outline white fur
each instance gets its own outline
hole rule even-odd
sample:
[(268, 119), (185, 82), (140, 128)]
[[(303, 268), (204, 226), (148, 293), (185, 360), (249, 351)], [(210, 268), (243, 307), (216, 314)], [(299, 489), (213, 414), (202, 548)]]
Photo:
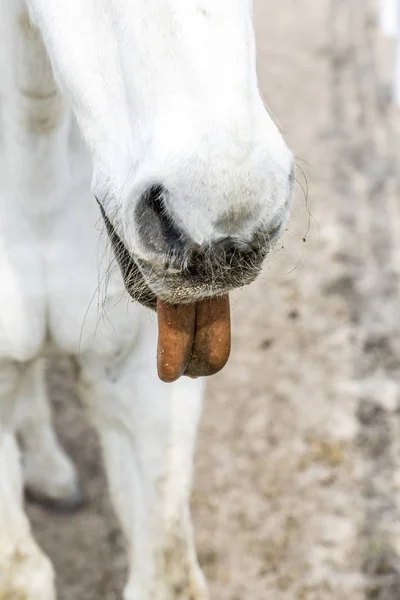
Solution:
[(174, 214), (196, 243), (202, 244), (226, 234), (225, 228), (216, 231), (215, 223), (225, 220), (228, 227), (230, 215), (245, 213), (246, 217), (233, 233), (245, 237), (262, 221), (275, 221), (278, 215), (287, 216), (288, 180), (293, 160), (278, 130), (265, 109), (257, 88), (251, 0), (97, 0), (58, 2), (51, 0), (28, 0), (43, 35), (61, 88), (70, 100), (82, 132), (91, 150), (94, 163), (93, 190), (119, 228), (121, 235), (131, 250), (145, 260), (147, 256), (139, 241), (133, 220), (134, 208), (142, 192), (152, 182), (164, 184), (169, 191)]
[[(77, 493), (76, 471), (54, 436), (43, 376), (42, 358), (49, 352), (72, 356), (78, 365), (80, 394), (100, 434), (112, 498), (128, 545), (130, 571), (125, 600), (204, 600), (209, 597), (196, 558), (188, 505), (192, 473), (192, 460), (203, 391), (202, 381), (182, 380), (169, 387), (158, 380), (155, 368), (156, 316), (127, 298), (109, 246), (90, 185), (132, 251), (142, 257), (132, 213), (140, 190), (155, 179), (169, 185), (175, 213), (197, 241), (211, 240), (225, 233), (212, 224), (232, 214), (241, 236), (253, 230), (262, 221), (287, 218), (289, 185), (292, 156), (263, 106), (257, 88), (250, 0), (77, 0), (28, 0), (0, 0), (0, 426), (0, 597), (23, 597), (29, 600), (54, 599), (53, 574), (49, 563), (34, 542), (22, 506), (22, 467), (27, 486), (37, 494), (58, 500)], [(24, 454), (21, 466), (14, 435), (20, 434)], [(59, 95), (52, 70), (64, 95)], [(39, 28), (33, 28), (27, 9)]]
[(398, 0), (380, 0), (380, 25), (384, 35), (395, 37), (397, 36), (400, 25), (399, 26), (400, 14), (399, 9), (400, 5)]
[(382, 30), (385, 35), (394, 38), (395, 44), (395, 60), (394, 83), (394, 100), (400, 107), (400, 0), (380, 0), (380, 25)]

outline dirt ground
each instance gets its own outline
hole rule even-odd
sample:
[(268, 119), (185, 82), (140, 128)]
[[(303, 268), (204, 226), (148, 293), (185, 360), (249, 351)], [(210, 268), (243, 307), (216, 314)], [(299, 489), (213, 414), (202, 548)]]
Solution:
[[(400, 600), (400, 316), (400, 143), (399, 139), (400, 111), (390, 106), (390, 46), (377, 31), (373, 0), (257, 0), (256, 13), (261, 88), (297, 157), (299, 185), (292, 220), (285, 236), (268, 261), (263, 278), (235, 297), (233, 357), (225, 371), (210, 382), (198, 446), (193, 508), (200, 557), (215, 600)], [(110, 507), (96, 439), (81, 413), (66, 366), (55, 365), (50, 374), (58, 428), (66, 446), (78, 464), (89, 504), (79, 513), (71, 517), (49, 515), (36, 506), (29, 508), (36, 536), (56, 565), (60, 600), (120, 600), (125, 566), (121, 537)], [(308, 179), (308, 205), (303, 192), (306, 187), (303, 169)]]

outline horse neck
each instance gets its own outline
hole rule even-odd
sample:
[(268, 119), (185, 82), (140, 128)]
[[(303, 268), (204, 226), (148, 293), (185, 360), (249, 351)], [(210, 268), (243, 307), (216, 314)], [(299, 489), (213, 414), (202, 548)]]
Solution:
[(72, 122), (71, 112), (57, 88), (47, 54), (39, 32), (31, 23), (24, 0), (2, 0), (2, 21), (0, 25), (0, 99), (2, 135), (0, 141), (0, 160), (5, 171), (12, 179), (10, 186), (26, 189), (31, 197), (37, 192), (37, 196), (43, 198), (50, 197), (56, 187), (62, 186), (69, 172), (69, 144)]

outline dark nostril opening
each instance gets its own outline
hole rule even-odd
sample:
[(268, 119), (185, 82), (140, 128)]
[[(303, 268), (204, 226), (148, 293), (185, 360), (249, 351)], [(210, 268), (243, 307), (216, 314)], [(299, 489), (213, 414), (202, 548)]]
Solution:
[(139, 201), (136, 211), (136, 218), (142, 243), (150, 250), (154, 252), (170, 256), (176, 254), (181, 254), (186, 243), (186, 235), (179, 228), (170, 212), (168, 205), (168, 191), (161, 185), (153, 185), (142, 196)]
[(232, 257), (237, 254), (241, 254), (243, 255), (252, 252), (251, 244), (233, 237), (228, 237), (219, 240), (213, 245), (212, 249), (213, 253), (216, 258), (223, 259), (229, 262)]
[(165, 206), (163, 200), (163, 196), (165, 191), (162, 185), (151, 186), (151, 188), (145, 192), (143, 197), (144, 201), (157, 217), (162, 218), (165, 211)]

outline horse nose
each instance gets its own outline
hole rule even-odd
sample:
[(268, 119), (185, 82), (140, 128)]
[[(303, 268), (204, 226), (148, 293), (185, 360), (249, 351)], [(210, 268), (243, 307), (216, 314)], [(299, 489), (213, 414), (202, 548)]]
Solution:
[(241, 256), (245, 258), (248, 254), (265, 255), (275, 240), (281, 232), (283, 221), (275, 219), (266, 226), (261, 226), (246, 237), (240, 236), (226, 235), (214, 240), (209, 240), (201, 245), (191, 239), (189, 235), (179, 224), (173, 213), (168, 191), (161, 185), (153, 185), (144, 192), (140, 198), (135, 210), (135, 218), (141, 243), (152, 262), (161, 264), (164, 268), (183, 270), (188, 267), (192, 269), (200, 268), (208, 261), (224, 266), (229, 266), (233, 257)]

